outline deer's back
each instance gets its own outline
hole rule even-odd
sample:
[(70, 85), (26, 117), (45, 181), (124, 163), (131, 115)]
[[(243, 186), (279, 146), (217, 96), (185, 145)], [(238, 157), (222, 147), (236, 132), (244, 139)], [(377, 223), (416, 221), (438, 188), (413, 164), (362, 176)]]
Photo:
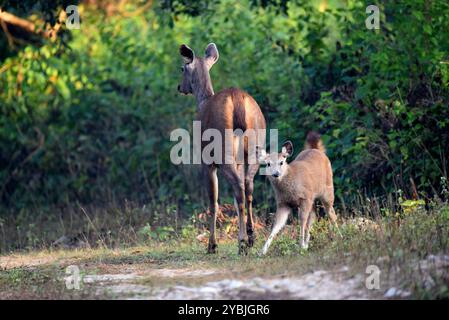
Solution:
[(211, 128), (217, 129), (223, 132), (226, 129), (231, 129), (233, 130), (240, 129), (244, 131), (248, 129), (265, 129), (266, 125), (264, 117), (256, 101), (247, 93), (237, 88), (228, 88), (210, 97), (203, 107), (198, 116), (203, 130)]
[(290, 165), (294, 172), (295, 178), (299, 180), (309, 189), (318, 192), (324, 187), (328, 187), (333, 185), (331, 164), (325, 153), (316, 149), (308, 149), (301, 152)]

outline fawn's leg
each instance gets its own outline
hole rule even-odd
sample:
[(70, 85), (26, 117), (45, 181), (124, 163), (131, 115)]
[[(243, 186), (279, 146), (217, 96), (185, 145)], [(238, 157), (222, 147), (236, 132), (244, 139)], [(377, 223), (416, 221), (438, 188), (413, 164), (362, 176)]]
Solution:
[(218, 199), (218, 187), (217, 168), (214, 166), (205, 166), (205, 170), (207, 175), (207, 185), (209, 197), (210, 205), (211, 216), (210, 221), (210, 235), (208, 247), (208, 253), (216, 253), (217, 244), (216, 239), (216, 223), (217, 215), (219, 210)]
[(312, 209), (309, 214), (307, 221), (306, 231), (305, 238), (305, 242), (307, 249), (310, 239), (310, 230), (313, 223), (315, 217), (314, 210)]
[(283, 206), (282, 207), (278, 207), (278, 208), (275, 215), (275, 220), (271, 233), (266, 242), (262, 250), (262, 254), (265, 255), (270, 245), (274, 238), (281, 229), (283, 228), (287, 221), (289, 213), (291, 211), (289, 207)]
[(222, 171), (226, 179), (233, 188), (234, 197), (238, 213), (239, 221), (239, 232), (238, 236), (239, 242), (239, 254), (246, 253), (248, 245), (248, 238), (246, 230), (245, 203), (244, 205), (245, 197), (245, 191), (243, 178), (239, 172), (236, 165), (232, 164), (223, 164), (222, 167)]
[(329, 202), (323, 201), (324, 209), (326, 213), (327, 214), (328, 214), (334, 226), (335, 226), (338, 233), (341, 238), (342, 236), (342, 235), (338, 226), (337, 221), (337, 216), (333, 207), (333, 202)]
[(311, 210), (312, 210), (313, 205), (313, 201), (306, 199), (304, 199), (300, 207), (298, 208), (299, 212), (299, 216), (301, 224), (301, 240), (300, 244), (301, 248), (306, 249), (308, 249), (308, 244), (306, 240), (306, 233), (307, 235), (309, 233), (308, 228), (308, 222)]
[(340, 237), (342, 237), (342, 235), (339, 229), (337, 222), (337, 216), (333, 207), (334, 201), (334, 192), (333, 185), (330, 185), (327, 189), (321, 200), (323, 204), (324, 208), (324, 210), (329, 217), (331, 221), (335, 227)]

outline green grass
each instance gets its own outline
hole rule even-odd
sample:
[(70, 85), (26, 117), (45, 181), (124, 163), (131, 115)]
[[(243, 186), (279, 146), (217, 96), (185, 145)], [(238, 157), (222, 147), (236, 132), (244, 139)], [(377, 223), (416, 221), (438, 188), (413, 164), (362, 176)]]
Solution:
[[(349, 269), (348, 275), (364, 274), (368, 265), (377, 265), (381, 271), (381, 290), (372, 293), (379, 298), (386, 290), (393, 286), (411, 291), (416, 299), (449, 298), (449, 277), (447, 267), (431, 266), (425, 270), (418, 268), (419, 262), (431, 255), (447, 255), (449, 251), (449, 204), (436, 200), (427, 210), (420, 206), (395, 214), (390, 213), (364, 224), (361, 219), (340, 218), (340, 228), (343, 238), (338, 237), (326, 218), (318, 221), (313, 225), (311, 245), (307, 252), (298, 248), (298, 227), (294, 224), (288, 226), (274, 241), (267, 255), (261, 258), (258, 254), (266, 238), (267, 230), (259, 232), (255, 247), (247, 256), (238, 256), (236, 239), (221, 240), (217, 255), (206, 254), (205, 244), (197, 241), (194, 236), (203, 230), (192, 231), (192, 225), (186, 227), (190, 229), (184, 236), (168, 238), (164, 241), (150, 240), (129, 246), (99, 246), (74, 250), (48, 249), (10, 253), (0, 257), (0, 298), (62, 298), (66, 299), (81, 298), (107, 298), (107, 296), (95, 296), (88, 284), (79, 292), (65, 289), (63, 279), (67, 265), (77, 264), (87, 274), (121, 273), (130, 268), (144, 275), (138, 283), (152, 286), (187, 285), (198, 285), (208, 281), (231, 278), (298, 276), (314, 270), (335, 271), (346, 265)], [(216, 274), (192, 277), (187, 274), (174, 278), (161, 277), (151, 271), (160, 269), (191, 270), (215, 270)], [(433, 287), (426, 287), (424, 281), (429, 275), (434, 283)]]

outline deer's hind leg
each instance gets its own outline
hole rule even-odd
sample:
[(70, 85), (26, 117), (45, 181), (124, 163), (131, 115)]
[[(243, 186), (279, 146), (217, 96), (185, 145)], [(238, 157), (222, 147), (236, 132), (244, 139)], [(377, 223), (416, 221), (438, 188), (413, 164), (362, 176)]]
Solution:
[(312, 223), (313, 219), (312, 213), (311, 213), (313, 206), (313, 201), (310, 199), (304, 199), (301, 203), (300, 207), (298, 208), (300, 221), (301, 223), (301, 240), (300, 244), (301, 248), (306, 249), (308, 249), (308, 244), (310, 237), (310, 231), (309, 229)]
[(216, 253), (217, 244), (216, 237), (216, 225), (217, 215), (219, 210), (218, 199), (218, 185), (217, 168), (214, 166), (204, 166), (204, 170), (206, 175), (208, 194), (209, 196), (211, 216), (210, 219), (210, 225), (209, 227), (210, 231), (210, 235), (208, 247), (208, 253)]
[(329, 194), (321, 199), (326, 213), (335, 227), (340, 237), (342, 237), (342, 235), (339, 229), (337, 221), (337, 216), (334, 209), (333, 204), (334, 204), (334, 200), (333, 189), (331, 193), (330, 191)]
[(239, 242), (239, 254), (247, 253), (248, 242), (248, 238), (246, 230), (245, 201), (245, 192), (244, 179), (241, 168), (234, 164), (223, 164), (222, 167), (222, 171), (225, 177), (228, 182), (232, 187), (236, 204), (236, 208), (238, 212), (239, 224), (239, 232), (238, 236)]
[(254, 182), (254, 178), (259, 168), (260, 164), (249, 164), (245, 178), (245, 190), (247, 210), (247, 226), (246, 224), (248, 238), (248, 242), (249, 248), (253, 246), (255, 241), (255, 237), (254, 222), (252, 208), (253, 196)]
[(310, 231), (313, 223), (315, 219), (315, 214), (313, 209), (312, 209), (309, 214), (308, 219), (307, 217), (307, 222), (305, 238), (305, 242), (307, 249), (310, 239)]

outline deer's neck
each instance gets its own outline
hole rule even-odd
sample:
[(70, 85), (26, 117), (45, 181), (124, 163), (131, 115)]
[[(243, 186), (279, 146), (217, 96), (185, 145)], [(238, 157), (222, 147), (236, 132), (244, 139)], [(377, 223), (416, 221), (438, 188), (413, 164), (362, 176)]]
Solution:
[(198, 107), (198, 110), (201, 110), (204, 104), (210, 97), (214, 95), (214, 92), (211, 80), (208, 72), (199, 77), (198, 85), (194, 89), (193, 87), (194, 94), (196, 98)]

